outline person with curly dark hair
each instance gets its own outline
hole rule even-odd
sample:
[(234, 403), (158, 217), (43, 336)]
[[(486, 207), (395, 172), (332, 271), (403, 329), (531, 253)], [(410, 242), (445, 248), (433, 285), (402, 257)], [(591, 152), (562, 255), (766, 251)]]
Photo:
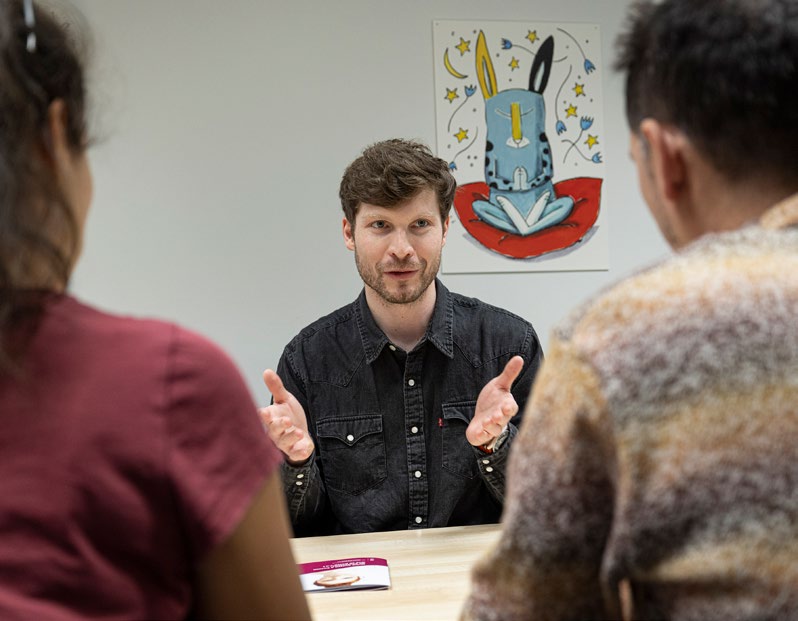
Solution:
[(798, 619), (798, 250), (798, 171), (792, 153), (798, 138), (798, 107), (793, 104), (798, 80), (798, 0), (667, 0), (634, 2), (626, 29), (619, 39), (617, 68), (624, 72), (632, 154), (644, 199), (675, 254), (585, 302), (554, 330), (549, 354), (534, 388), (508, 471), (508, 495), (502, 538), (476, 566), (464, 620), (653, 619), (687, 621), (774, 621)]

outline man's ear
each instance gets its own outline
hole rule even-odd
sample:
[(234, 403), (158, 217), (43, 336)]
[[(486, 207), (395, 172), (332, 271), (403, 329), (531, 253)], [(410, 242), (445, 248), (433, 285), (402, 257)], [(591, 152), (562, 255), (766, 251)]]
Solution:
[(345, 216), (342, 223), (342, 229), (346, 247), (350, 250), (354, 250), (355, 247), (354, 242), (354, 235), (351, 224)]
[(443, 245), (445, 245), (446, 241), (447, 234), (449, 229), (450, 221), (450, 216), (447, 216), (444, 222), (443, 223)]
[(47, 112), (47, 130), (43, 138), (44, 155), (53, 167), (57, 178), (61, 178), (64, 167), (69, 166), (73, 155), (67, 135), (68, 114), (65, 102), (61, 99), (55, 99), (49, 104)]
[(639, 131), (644, 141), (654, 186), (664, 204), (670, 209), (678, 208), (689, 195), (689, 168), (687, 164), (689, 144), (683, 133), (674, 127), (664, 125), (656, 120), (648, 118), (641, 122)]

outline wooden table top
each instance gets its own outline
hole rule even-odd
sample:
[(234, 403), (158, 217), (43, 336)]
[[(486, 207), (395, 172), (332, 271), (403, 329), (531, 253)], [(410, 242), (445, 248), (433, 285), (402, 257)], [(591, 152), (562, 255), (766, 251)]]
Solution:
[(297, 563), (303, 563), (354, 557), (382, 557), (388, 561), (392, 585), (389, 590), (371, 591), (316, 592), (306, 594), (314, 620), (322, 621), (411, 621), (457, 619), (470, 587), (470, 570), (475, 561), (497, 541), (500, 533), (500, 524), (487, 525), (454, 527), (292, 539), (291, 544)]

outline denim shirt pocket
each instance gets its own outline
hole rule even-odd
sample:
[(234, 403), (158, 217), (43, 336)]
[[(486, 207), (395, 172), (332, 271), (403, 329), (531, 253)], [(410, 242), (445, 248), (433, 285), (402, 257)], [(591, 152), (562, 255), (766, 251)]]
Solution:
[(466, 430), (475, 413), (476, 401), (468, 401), (446, 404), (442, 405), (443, 418), (442, 437), (442, 467), (451, 473), (464, 478), (473, 478), (478, 476), (477, 461), (472, 446), (466, 438)]
[(381, 414), (366, 414), (362, 415), (337, 417), (318, 421), (316, 428), (325, 482), (328, 489), (354, 495), (358, 494), (378, 484), (387, 478), (387, 469), (386, 454)]

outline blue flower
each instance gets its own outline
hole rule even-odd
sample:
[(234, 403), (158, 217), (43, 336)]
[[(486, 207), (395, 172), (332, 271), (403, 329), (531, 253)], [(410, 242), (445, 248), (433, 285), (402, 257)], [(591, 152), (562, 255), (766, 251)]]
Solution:
[(466, 97), (470, 97), (471, 96), (475, 93), (476, 87), (475, 85), (470, 85), (472, 86), (467, 86), (465, 87), (465, 91)]
[(566, 131), (566, 127), (563, 121), (559, 120), (558, 120), (556, 124), (556, 131), (558, 135), (561, 134)]
[(501, 44), (503, 49), (510, 49), (513, 45), (511, 41), (507, 39), (503, 38), (501, 40)]
[(457, 170), (457, 166), (455, 162), (453, 161), (451, 162), (450, 162), (448, 167), (450, 171), (454, 171)]
[(593, 118), (589, 117), (582, 117), (580, 123), (581, 128), (583, 131), (588, 129), (592, 126), (593, 122)]
[(589, 59), (585, 58), (584, 65), (585, 70), (588, 74), (595, 70), (596, 68), (595, 66)]
[(595, 163), (602, 163), (602, 159), (601, 154), (602, 153), (598, 152), (597, 153), (593, 155), (592, 160)]

